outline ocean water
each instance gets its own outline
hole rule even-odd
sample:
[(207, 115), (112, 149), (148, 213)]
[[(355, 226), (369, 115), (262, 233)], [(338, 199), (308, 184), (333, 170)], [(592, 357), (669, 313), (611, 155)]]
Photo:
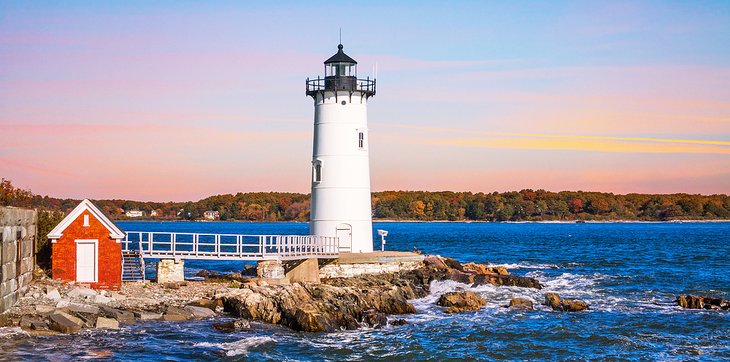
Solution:
[[(476, 288), (450, 281), (433, 283), (431, 295), (414, 301), (418, 314), (392, 317), (406, 319), (408, 325), (330, 333), (300, 333), (276, 326), (254, 323), (252, 330), (229, 334), (217, 333), (210, 325), (227, 318), (183, 323), (141, 323), (115, 331), (85, 331), (76, 335), (30, 338), (15, 328), (0, 330), (0, 359), (57, 361), (87, 359), (118, 360), (271, 360), (282, 361), (315, 360), (660, 360), (730, 360), (730, 312), (683, 310), (675, 305), (674, 298), (681, 294), (706, 294), (730, 299), (730, 223), (604, 223), (568, 224), (546, 223), (375, 223), (374, 228), (389, 230), (386, 249), (410, 251), (416, 248), (424, 252), (453, 257), (461, 261), (504, 265), (514, 274), (538, 278), (546, 287), (542, 290), (507, 287), (480, 286)], [(124, 230), (187, 231), (256, 234), (307, 234), (307, 223), (165, 223), (119, 222)], [(487, 307), (477, 312), (446, 315), (434, 303), (441, 293), (460, 289), (474, 290), (488, 300)], [(539, 304), (545, 291), (557, 292), (563, 297), (578, 298), (590, 303), (591, 311), (576, 313), (555, 312)], [(242, 269), (243, 263), (187, 261), (188, 276), (200, 269), (211, 269), (223, 272)], [(536, 311), (518, 312), (502, 308), (515, 296), (529, 297), (536, 302)], [(376, 249), (381, 246), (376, 235)]]

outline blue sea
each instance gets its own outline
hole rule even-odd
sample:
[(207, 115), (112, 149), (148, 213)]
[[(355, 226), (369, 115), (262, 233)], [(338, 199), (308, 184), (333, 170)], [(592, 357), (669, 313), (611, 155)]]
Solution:
[[(0, 360), (72, 360), (100, 358), (106, 360), (271, 360), (280, 361), (321, 360), (570, 360), (730, 360), (730, 312), (680, 309), (674, 302), (676, 295), (688, 294), (710, 295), (730, 299), (730, 223), (375, 223), (373, 228), (389, 230), (385, 249), (411, 251), (416, 248), (426, 253), (453, 257), (462, 262), (475, 262), (506, 266), (513, 274), (537, 278), (546, 287), (542, 290), (507, 287), (482, 286), (475, 288), (453, 282), (434, 282), (430, 296), (412, 301), (418, 314), (392, 317), (406, 319), (407, 325), (329, 333), (303, 333), (276, 326), (257, 324), (249, 331), (230, 334), (219, 333), (211, 329), (212, 324), (224, 319), (179, 323), (140, 323), (115, 331), (85, 331), (77, 335), (32, 338), (6, 331), (0, 337)], [(253, 234), (308, 234), (307, 223), (145, 222), (119, 222), (126, 231), (178, 231)], [(577, 298), (589, 303), (591, 311), (575, 313), (555, 312), (541, 305), (535, 311), (519, 312), (503, 308), (512, 297), (523, 296), (540, 303), (546, 291), (558, 292), (562, 297)], [(471, 289), (488, 300), (487, 307), (477, 312), (448, 315), (433, 304), (441, 293), (462, 288)], [(186, 266), (191, 277), (201, 268), (225, 272), (242, 269), (243, 263), (187, 261)], [(376, 234), (376, 249), (381, 247)]]

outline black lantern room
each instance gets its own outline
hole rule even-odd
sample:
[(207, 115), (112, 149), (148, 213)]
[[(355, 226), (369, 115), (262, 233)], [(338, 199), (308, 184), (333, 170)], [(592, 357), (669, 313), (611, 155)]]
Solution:
[(357, 77), (357, 62), (343, 52), (343, 44), (338, 44), (338, 52), (324, 62), (325, 68), (325, 77)]
[(318, 92), (331, 91), (337, 92), (342, 91), (349, 92), (351, 97), (354, 92), (359, 92), (367, 98), (375, 94), (375, 80), (368, 77), (367, 79), (357, 79), (357, 62), (348, 55), (344, 53), (342, 44), (339, 44), (337, 53), (324, 62), (325, 68), (325, 75), (324, 79), (319, 78), (315, 79), (307, 79), (307, 95), (315, 97)]

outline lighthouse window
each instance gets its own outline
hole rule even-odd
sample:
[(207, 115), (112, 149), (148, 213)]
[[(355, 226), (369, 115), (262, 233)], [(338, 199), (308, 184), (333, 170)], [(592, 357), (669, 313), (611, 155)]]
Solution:
[(325, 76), (356, 76), (356, 67), (354, 64), (346, 63), (333, 63), (325, 66)]
[(366, 130), (362, 129), (358, 129), (357, 131), (358, 137), (358, 149), (361, 150), (365, 150), (366, 148)]
[(316, 161), (313, 166), (313, 182), (321, 182), (322, 178), (322, 166), (321, 162), (317, 161)]

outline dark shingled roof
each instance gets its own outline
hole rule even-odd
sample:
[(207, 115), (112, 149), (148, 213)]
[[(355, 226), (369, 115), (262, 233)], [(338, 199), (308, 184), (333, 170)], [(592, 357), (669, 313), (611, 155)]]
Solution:
[(338, 48), (338, 52), (334, 55), (325, 61), (324, 64), (343, 62), (352, 63), (357, 64), (357, 62), (343, 52), (343, 45), (339, 43)]

